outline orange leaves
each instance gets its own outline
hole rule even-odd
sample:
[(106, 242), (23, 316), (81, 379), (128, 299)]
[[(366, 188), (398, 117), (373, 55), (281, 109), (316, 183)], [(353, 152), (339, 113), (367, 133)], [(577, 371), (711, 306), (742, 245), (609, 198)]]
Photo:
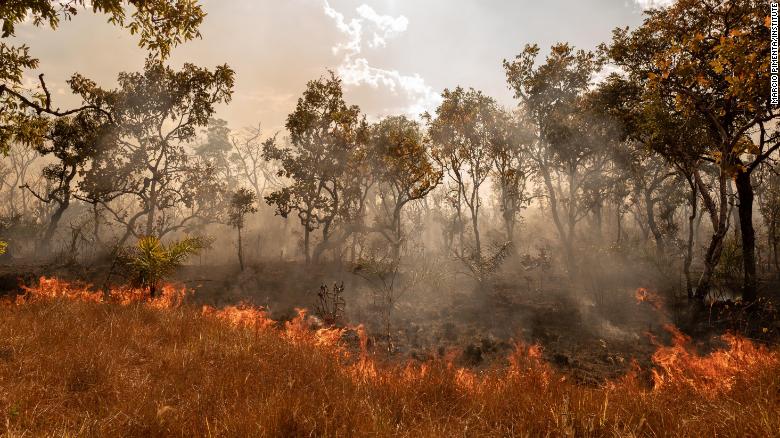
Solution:
[(721, 59), (715, 59), (709, 62), (710, 65), (717, 74), (722, 74), (724, 70), (724, 66)]

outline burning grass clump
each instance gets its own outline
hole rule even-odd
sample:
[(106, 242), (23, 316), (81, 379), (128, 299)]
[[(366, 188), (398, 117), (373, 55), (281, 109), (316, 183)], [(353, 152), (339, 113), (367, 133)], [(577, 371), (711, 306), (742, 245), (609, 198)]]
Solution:
[[(142, 300), (129, 303), (109, 299), (93, 300), (87, 287), (76, 293), (53, 292), (47, 299), (30, 299), (0, 306), (0, 392), (1, 428), (6, 435), (170, 436), (548, 436), (771, 436), (780, 433), (780, 353), (752, 345), (748, 340), (733, 338), (722, 350), (698, 356), (682, 337), (672, 346), (659, 346), (654, 386), (633, 373), (598, 388), (580, 386), (543, 361), (539, 347), (518, 344), (504, 366), (478, 371), (456, 367), (448, 356), (423, 363), (389, 364), (377, 360), (365, 348), (366, 336), (361, 332), (362, 349), (353, 354), (342, 345), (343, 328), (312, 329), (304, 311), (285, 325), (270, 320), (262, 309), (246, 306), (198, 309), (187, 305), (161, 307)], [(41, 288), (67, 289), (66, 285), (43, 282)]]

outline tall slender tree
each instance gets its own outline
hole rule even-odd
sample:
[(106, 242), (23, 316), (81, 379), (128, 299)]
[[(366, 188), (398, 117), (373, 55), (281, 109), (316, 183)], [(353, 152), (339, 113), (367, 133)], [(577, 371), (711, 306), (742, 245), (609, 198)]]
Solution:
[(496, 127), (500, 116), (500, 111), (495, 100), (474, 89), (466, 90), (458, 86), (453, 90), (445, 90), (442, 95), (443, 100), (435, 113), (435, 118), (428, 116), (428, 130), (433, 146), (433, 157), (445, 171), (449, 181), (453, 184), (458, 197), (468, 207), (474, 242), (470, 257), (480, 260), (482, 253), (482, 243), (479, 222), (482, 201), (480, 190), (490, 174), (492, 163), (490, 153), (498, 134)]

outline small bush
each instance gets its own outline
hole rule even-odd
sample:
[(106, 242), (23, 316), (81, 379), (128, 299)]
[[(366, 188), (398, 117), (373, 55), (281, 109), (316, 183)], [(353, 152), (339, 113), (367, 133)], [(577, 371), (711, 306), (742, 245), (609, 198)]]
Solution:
[(146, 288), (151, 296), (155, 295), (161, 281), (172, 274), (175, 270), (181, 266), (188, 257), (195, 255), (210, 245), (210, 241), (203, 237), (189, 237), (164, 245), (156, 236), (145, 236), (140, 239), (135, 247), (126, 248), (120, 252), (119, 257), (120, 264), (124, 265), (130, 273), (132, 281), (136, 286)]

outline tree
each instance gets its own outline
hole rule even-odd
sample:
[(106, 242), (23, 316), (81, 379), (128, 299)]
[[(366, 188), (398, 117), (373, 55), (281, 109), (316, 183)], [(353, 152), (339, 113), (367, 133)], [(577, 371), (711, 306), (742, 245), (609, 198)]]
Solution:
[(600, 119), (591, 115), (584, 97), (590, 87), (593, 74), (601, 64), (594, 53), (575, 49), (566, 43), (553, 45), (544, 63), (536, 66), (539, 49), (537, 45), (529, 45), (512, 61), (503, 61), (509, 85), (523, 106), (533, 126), (534, 141), (531, 154), (538, 172), (544, 185), (551, 215), (564, 250), (565, 263), (571, 276), (576, 272), (575, 251), (576, 225), (587, 215), (592, 207), (586, 190), (591, 183), (601, 179), (601, 174), (606, 162), (603, 158), (605, 153), (604, 134), (605, 126)]
[(435, 167), (425, 143), (424, 136), (418, 123), (403, 116), (396, 116), (384, 119), (371, 127), (370, 154), (373, 158), (373, 174), (378, 181), (377, 194), (379, 198), (380, 214), (377, 220), (377, 229), (392, 247), (393, 259), (397, 260), (400, 256), (400, 250), (404, 237), (402, 218), (403, 209), (410, 202), (424, 198), (441, 182), (442, 172)]
[[(750, 300), (756, 299), (755, 233), (752, 222), (753, 202), (752, 172), (779, 147), (777, 132), (772, 132), (767, 128), (778, 116), (777, 110), (770, 105), (769, 78), (769, 21), (767, 17), (766, 2), (758, 0), (731, 2), (708, 0), (681, 0), (668, 7), (649, 11), (644, 24), (632, 32), (627, 29), (615, 29), (610, 55), (617, 64), (636, 77), (645, 77), (649, 88), (661, 95), (671, 97), (676, 110), (705, 119), (713, 143), (707, 148), (705, 160), (718, 164), (719, 199), (717, 204), (699, 187), (715, 229), (705, 261), (705, 272), (699, 282), (696, 293), (702, 299), (710, 291), (712, 274), (719, 260), (728, 223), (726, 207), (728, 180), (734, 178), (739, 198), (739, 215), (744, 267), (743, 299)], [(761, 137), (757, 144), (753, 137)]]
[(524, 115), (518, 112), (514, 117), (508, 113), (502, 113), (497, 122), (498, 134), (491, 143), (491, 153), (493, 165), (494, 188), (498, 196), (499, 206), (503, 221), (508, 242), (514, 242), (514, 231), (520, 211), (529, 205), (532, 199), (528, 186), (533, 173), (533, 163), (529, 153), (529, 147), (532, 141), (531, 130)]
[(258, 196), (264, 196), (269, 187), (280, 187), (277, 174), (278, 170), (268, 161), (263, 158), (263, 149), (273, 149), (277, 140), (276, 134), (261, 141), (263, 133), (259, 125), (253, 128), (248, 128), (237, 134), (230, 137), (232, 149), (229, 159), (237, 169), (238, 176), (250, 184)]
[(30, 200), (32, 194), (25, 189), (19, 189), (25, 185), (31, 185), (36, 188), (42, 177), (41, 175), (35, 175), (35, 181), (30, 181), (29, 176), (32, 176), (32, 171), (37, 160), (41, 158), (36, 150), (26, 145), (16, 143), (9, 149), (8, 154), (0, 165), (2, 168), (2, 184), (7, 191), (4, 197), (6, 201), (4, 204), (6, 209), (5, 214), (12, 217), (30, 216), (32, 208)]
[[(214, 165), (187, 152), (187, 146), (196, 136), (198, 127), (207, 125), (217, 104), (230, 102), (235, 73), (226, 65), (216, 67), (213, 71), (186, 63), (179, 72), (149, 58), (142, 73), (121, 73), (118, 80), (119, 88), (115, 90), (103, 90), (84, 77), (75, 74), (69, 84), (87, 103), (104, 107), (110, 114), (116, 130), (114, 147), (100, 156), (96, 163), (96, 169), (82, 183), (85, 201), (101, 203), (116, 221), (124, 225), (126, 229), (122, 242), (132, 235), (155, 235), (161, 237), (168, 233), (184, 228), (197, 220), (215, 221), (220, 208), (223, 189)], [(110, 203), (123, 197), (136, 202), (137, 209), (117, 208)]]
[[(600, 84), (594, 96), (598, 103), (593, 108), (617, 125), (621, 145), (613, 154), (618, 167), (628, 175), (634, 197), (644, 208), (645, 221), (656, 242), (658, 257), (663, 256), (666, 238), (656, 223), (656, 208), (647, 208), (660, 202), (668, 209), (674, 205), (669, 188), (673, 192), (678, 180), (687, 185), (688, 222), (683, 269), (686, 279), (686, 288), (689, 298), (693, 298), (694, 287), (691, 270), (694, 257), (695, 233), (694, 223), (698, 213), (699, 196), (710, 196), (700, 191), (696, 176), (705, 170), (706, 148), (711, 141), (706, 123), (700, 116), (679, 110), (671, 97), (660, 93), (647, 85), (649, 78), (635, 72), (629, 72), (625, 75), (612, 74)], [(712, 252), (705, 254), (705, 268), (709, 262)], [(602, 46), (601, 50), (608, 51), (607, 46)]]
[[(329, 76), (309, 82), (293, 113), (287, 117), (286, 127), (290, 135), (290, 147), (282, 147), (274, 143), (265, 144), (264, 155), (266, 160), (278, 162), (280, 166), (278, 177), (288, 179), (288, 184), (265, 197), (267, 203), (276, 207), (276, 214), (286, 218), (293, 212), (297, 215), (304, 232), (303, 244), (306, 263), (318, 260), (321, 253), (330, 246), (337, 219), (349, 202), (348, 196), (354, 195), (354, 182), (345, 177), (348, 170), (355, 168), (354, 162), (364, 157), (360, 150), (366, 144), (367, 128), (366, 123), (357, 106), (349, 106), (345, 103), (340, 79), (332, 71)], [(311, 232), (321, 229), (321, 240), (312, 254), (310, 250)]]
[(465, 204), (470, 212), (471, 226), (474, 236), (473, 258), (480, 260), (482, 253), (482, 245), (479, 226), (479, 216), (481, 204), (480, 188), (489, 176), (491, 169), (491, 146), (496, 141), (498, 134), (496, 128), (500, 113), (497, 103), (493, 99), (474, 89), (464, 90), (461, 86), (453, 90), (445, 89), (442, 95), (443, 101), (436, 110), (435, 117), (427, 116), (429, 133), (432, 143), (434, 160), (446, 171), (448, 179), (453, 183), (457, 198)]
[(777, 253), (780, 248), (780, 177), (775, 166), (765, 166), (759, 170), (760, 190), (758, 192), (758, 198), (759, 210), (763, 218), (765, 226), (767, 227), (767, 245), (769, 252), (767, 260), (770, 261), (776, 272), (780, 273), (780, 254)]
[(205, 130), (206, 138), (204, 142), (195, 147), (195, 154), (217, 171), (218, 178), (226, 183), (230, 189), (234, 188), (236, 183), (236, 179), (234, 175), (232, 163), (230, 159), (233, 148), (230, 138), (230, 130), (226, 121), (221, 119), (210, 118)]
[[(67, 21), (82, 9), (91, 8), (93, 12), (107, 15), (111, 24), (125, 28), (132, 34), (138, 34), (139, 45), (161, 59), (167, 58), (172, 48), (183, 42), (200, 36), (198, 29), (205, 15), (197, 1), (163, 0), (70, 0), (66, 2), (42, 0), (38, 1), (5, 1), (0, 4), (0, 20), (2, 24), (0, 35), (0, 151), (6, 154), (10, 145), (15, 142), (30, 144), (38, 142), (47, 132), (47, 116), (59, 117), (73, 115), (87, 109), (102, 111), (101, 106), (95, 103), (88, 103), (81, 107), (68, 110), (61, 110), (54, 106), (42, 73), (38, 77), (41, 91), (33, 92), (24, 86), (24, 71), (39, 67), (39, 60), (32, 55), (27, 45), (14, 46), (5, 40), (14, 36), (16, 25), (30, 20), (34, 26), (57, 29), (62, 21)], [(129, 17), (127, 6), (131, 6)]]
[(246, 215), (257, 212), (256, 204), (257, 200), (257, 195), (249, 189), (243, 188), (239, 188), (231, 197), (229, 214), (228, 219), (228, 224), (237, 229), (238, 241), (238, 257), (241, 271), (244, 271), (244, 262), (242, 246), (242, 230), (244, 226)]
[(69, 207), (77, 188), (75, 180), (79, 174), (83, 175), (88, 169), (104, 143), (111, 141), (112, 129), (100, 113), (83, 111), (74, 116), (57, 119), (53, 124), (50, 132), (44, 142), (35, 145), (35, 149), (43, 156), (50, 156), (56, 160), (45, 167), (42, 172), (43, 178), (49, 182), (46, 193), (39, 193), (27, 184), (22, 186), (43, 202), (56, 204), (42, 239), (42, 249), (47, 251), (62, 216)]

